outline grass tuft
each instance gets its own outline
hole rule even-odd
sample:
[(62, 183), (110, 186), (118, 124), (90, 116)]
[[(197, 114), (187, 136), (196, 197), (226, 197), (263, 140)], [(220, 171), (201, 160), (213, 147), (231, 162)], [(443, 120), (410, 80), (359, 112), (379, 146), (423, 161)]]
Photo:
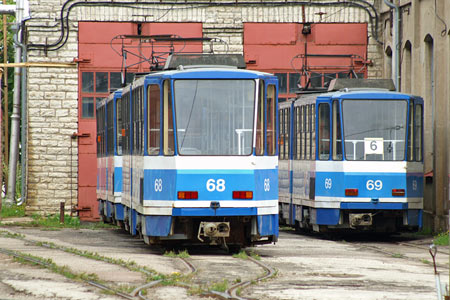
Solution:
[(449, 231), (445, 232), (443, 232), (438, 234), (438, 235), (434, 237), (433, 242), (435, 245), (444, 246), (448, 246), (449, 244)]
[(15, 204), (11, 205), (11, 206), (3, 204), (0, 213), (0, 218), (20, 217), (24, 217), (25, 215), (25, 205), (18, 206)]

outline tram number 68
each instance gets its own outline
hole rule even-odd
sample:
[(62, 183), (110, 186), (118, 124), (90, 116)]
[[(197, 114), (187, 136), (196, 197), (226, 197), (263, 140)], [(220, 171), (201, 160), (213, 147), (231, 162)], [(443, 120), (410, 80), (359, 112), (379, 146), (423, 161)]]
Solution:
[(223, 192), (225, 189), (225, 180), (223, 179), (218, 179), (216, 180), (212, 179), (208, 179), (206, 183), (206, 189), (210, 192), (216, 191), (221, 192)]
[(163, 182), (161, 178), (156, 178), (154, 182), (154, 190), (157, 192), (162, 192), (163, 186)]
[(381, 190), (383, 185), (382, 181), (380, 180), (369, 180), (366, 182), (366, 186), (367, 190)]

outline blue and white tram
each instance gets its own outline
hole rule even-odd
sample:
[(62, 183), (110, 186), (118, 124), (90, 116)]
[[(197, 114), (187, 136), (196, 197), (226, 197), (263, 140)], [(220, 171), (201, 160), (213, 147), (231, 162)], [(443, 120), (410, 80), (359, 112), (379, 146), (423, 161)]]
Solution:
[(140, 77), (122, 90), (122, 117), (118, 125), (123, 131), (123, 185), (122, 202), (125, 208), (125, 227), (133, 234), (140, 234), (147, 244), (191, 244), (202, 243), (238, 247), (275, 242), (278, 236), (278, 168), (277, 145), (277, 97), (278, 83), (276, 77), (266, 73), (222, 67), (200, 67), (158, 72)]
[(370, 230), (380, 232), (396, 232), (408, 230), (416, 230), (422, 227), (423, 195), (423, 99), (416, 96), (377, 89), (359, 88), (354, 90), (348, 89), (322, 94), (307, 94), (279, 105), (280, 133), (279, 165), (280, 201), (280, 221), (290, 225), (321, 231), (341, 229)]
[(121, 203), (122, 185), (122, 134), (121, 129), (117, 127), (117, 118), (120, 122), (121, 112), (120, 113), (121, 101), (122, 90), (116, 90), (100, 102), (97, 111), (97, 128), (104, 128), (98, 134), (97, 138), (99, 147), (97, 151), (99, 155), (97, 160), (98, 172), (97, 198), (99, 202), (99, 213), (103, 220), (117, 224), (123, 225), (124, 215), (124, 209)]

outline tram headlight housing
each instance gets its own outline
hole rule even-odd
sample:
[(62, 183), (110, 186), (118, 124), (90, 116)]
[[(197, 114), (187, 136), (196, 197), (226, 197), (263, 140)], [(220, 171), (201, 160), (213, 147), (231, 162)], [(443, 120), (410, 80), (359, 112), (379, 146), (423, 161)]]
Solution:
[(196, 191), (178, 191), (178, 199), (183, 200), (187, 200), (198, 199), (198, 192)]
[(233, 191), (233, 199), (253, 199), (253, 192), (251, 191)]
[(405, 196), (405, 189), (392, 189), (392, 196)]
[(345, 196), (358, 196), (358, 189), (345, 189)]

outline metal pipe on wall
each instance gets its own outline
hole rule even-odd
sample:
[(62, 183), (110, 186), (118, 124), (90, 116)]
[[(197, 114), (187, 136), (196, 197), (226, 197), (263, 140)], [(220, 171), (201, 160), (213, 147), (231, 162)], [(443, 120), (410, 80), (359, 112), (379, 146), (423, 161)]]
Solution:
[(394, 82), (397, 92), (401, 90), (399, 85), (400, 81), (400, 65), (399, 61), (401, 48), (400, 45), (399, 27), (400, 17), (400, 10), (399, 6), (394, 4), (388, 0), (384, 0), (384, 3), (391, 8), (394, 9), (394, 25), (393, 23), (394, 31), (393, 38), (394, 42), (393, 61), (393, 72)]
[[(22, 68), (18, 67), (14, 67), (14, 74), (13, 109), (11, 117), (11, 128), (10, 147), (8, 181), (8, 187), (5, 204), (12, 205), (15, 201), (16, 176), (17, 168), (17, 163), (19, 155), (20, 118), (20, 114), (21, 92), (20, 92), (22, 76)], [(16, 5), (16, 23), (13, 29), (15, 30), (14, 38), (15, 48), (15, 62), (20, 62), (22, 59), (21, 39), (23, 14), (24, 9), (23, 0), (17, 0)]]

